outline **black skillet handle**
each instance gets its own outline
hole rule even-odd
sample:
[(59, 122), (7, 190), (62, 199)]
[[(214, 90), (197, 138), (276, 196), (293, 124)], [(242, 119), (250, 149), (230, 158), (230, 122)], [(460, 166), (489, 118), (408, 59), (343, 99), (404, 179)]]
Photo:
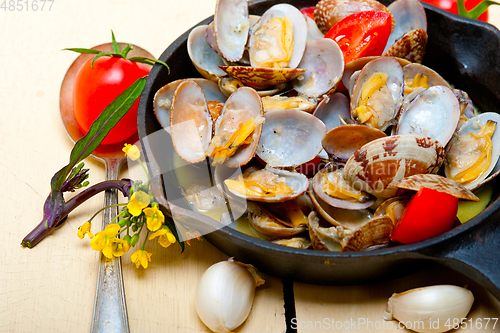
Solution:
[(426, 259), (430, 259), (455, 270), (467, 276), (489, 290), (494, 297), (500, 300), (500, 218), (497, 214), (493, 214), (490, 218), (477, 225), (469, 232), (464, 235), (458, 235), (429, 248), (419, 251)]

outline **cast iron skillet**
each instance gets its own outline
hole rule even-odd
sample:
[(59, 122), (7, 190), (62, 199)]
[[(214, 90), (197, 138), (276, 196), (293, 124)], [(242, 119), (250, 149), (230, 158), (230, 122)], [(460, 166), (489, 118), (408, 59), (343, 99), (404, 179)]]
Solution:
[[(211, 243), (229, 256), (233, 256), (238, 260), (255, 265), (261, 271), (278, 277), (316, 284), (357, 284), (395, 278), (412, 273), (434, 261), (449, 267), (466, 275), (487, 288), (496, 298), (500, 300), (500, 261), (497, 256), (500, 251), (500, 201), (498, 191), (495, 192), (490, 206), (473, 219), (439, 236), (415, 244), (398, 246), (367, 252), (326, 252), (289, 248), (251, 237), (226, 226), (204, 236)], [(427, 14), (429, 39), (424, 64), (436, 70), (458, 88), (466, 91), (481, 110), (500, 112), (500, 58), (497, 53), (500, 48), (500, 32), (491, 25), (449, 14), (432, 6), (423, 3)], [(171, 158), (166, 154), (171, 149), (168, 135), (163, 135), (161, 140), (150, 134), (162, 130), (153, 113), (153, 100), (155, 92), (167, 83), (178, 79), (200, 77), (191, 63), (187, 53), (188, 30), (166, 49), (159, 59), (170, 64), (170, 75), (163, 66), (155, 65), (150, 74), (140, 100), (138, 118), (139, 138), (153, 179), (153, 187), (156, 198), (166, 211), (170, 211), (179, 221), (205, 231), (204, 226), (218, 225), (218, 222), (190, 210), (189, 206), (179, 207), (166, 201), (165, 191), (178, 188), (177, 181), (172, 173)], [(249, 2), (250, 13), (261, 14), (268, 8), (283, 1), (275, 0), (259, 0)], [(299, 7), (315, 5), (316, 0), (288, 0), (287, 2)], [(199, 24), (207, 24), (213, 20), (211, 16)]]

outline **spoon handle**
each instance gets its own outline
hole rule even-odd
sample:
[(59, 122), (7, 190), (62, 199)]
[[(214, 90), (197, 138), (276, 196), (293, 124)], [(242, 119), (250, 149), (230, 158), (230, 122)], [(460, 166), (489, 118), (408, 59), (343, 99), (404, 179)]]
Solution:
[[(92, 322), (91, 333), (114, 332), (129, 332), (129, 328), (125, 298), (120, 257), (107, 262), (102, 255), (98, 272), (97, 285), (95, 299)], [(105, 163), (106, 175), (106, 180), (113, 180), (118, 179), (119, 171), (123, 159), (106, 159)], [(103, 213), (103, 230), (117, 215), (117, 207), (107, 208)], [(118, 203), (118, 195), (116, 190), (107, 190), (105, 193), (105, 206), (114, 205)]]

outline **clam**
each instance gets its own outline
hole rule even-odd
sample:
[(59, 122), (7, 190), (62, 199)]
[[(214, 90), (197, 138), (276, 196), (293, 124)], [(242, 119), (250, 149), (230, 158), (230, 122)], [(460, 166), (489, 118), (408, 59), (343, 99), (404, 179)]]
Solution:
[(457, 130), (458, 130), (464, 125), (467, 120), (475, 116), (475, 112), (473, 103), (466, 92), (463, 91), (458, 89), (452, 89), (455, 94), (459, 103), (461, 114), (459, 123), (457, 126)]
[(272, 96), (265, 96), (261, 98), (263, 106), (264, 113), (272, 111), (283, 110), (298, 110), (306, 112), (312, 112), (315, 108), (317, 104), (315, 99), (309, 97), (304, 95), (294, 96), (287, 97), (287, 96), (274, 95)]
[[(328, 131), (336, 127), (351, 121), (350, 116), (350, 107), (348, 98), (344, 94), (337, 92), (331, 92), (323, 96), (313, 113), (313, 115), (320, 119), (325, 125)], [(328, 160), (328, 155), (324, 149), (318, 154), (318, 157), (324, 160)]]
[[(244, 86), (243, 82), (239, 81), (239, 80), (229, 76), (219, 77), (218, 84), (219, 90), (227, 97), (239, 88)], [(286, 88), (286, 84), (279, 84), (281, 85), (265, 87), (267, 88), (262, 90), (256, 90), (260, 97), (268, 96), (272, 96), (280, 92)]]
[(307, 249), (311, 247), (311, 242), (308, 238), (304, 237), (292, 237), (294, 238), (286, 239), (280, 239), (272, 241), (273, 243), (281, 245), (290, 247), (295, 248)]
[(383, 201), (377, 208), (374, 213), (374, 217), (386, 216), (390, 218), (393, 224), (396, 225), (402, 216), (404, 212), (406, 206), (410, 199), (410, 196), (406, 195), (400, 196), (393, 197)]
[(337, 92), (326, 94), (323, 98), (318, 104), (316, 108), (313, 113), (313, 115), (320, 119), (325, 125), (328, 131), (329, 130), (336, 127), (341, 125), (350, 120), (350, 107), (348, 98), (344, 94)]
[(217, 83), (220, 76), (227, 75), (219, 66), (224, 64), (223, 58), (214, 51), (207, 42), (206, 33), (208, 25), (202, 25), (193, 29), (188, 36), (187, 46), (188, 54), (193, 64), (200, 74), (204, 77)]
[(371, 127), (354, 124), (347, 124), (339, 126), (333, 128), (326, 133), (322, 141), (323, 148), (331, 159), (341, 162), (345, 162), (352, 156), (355, 151), (371, 141), (388, 136), (382, 131)]
[(425, 11), (419, 0), (398, 0), (391, 3), (387, 8), (392, 13), (395, 20), (395, 28), (390, 35), (384, 52), (388, 50), (395, 42), (406, 34), (414, 30), (420, 29), (426, 31), (427, 29), (427, 21)]
[(312, 188), (317, 196), (330, 206), (348, 209), (364, 209), (370, 207), (375, 201), (373, 197), (367, 193), (353, 188), (343, 177), (343, 169), (340, 167), (329, 166), (324, 168), (317, 173), (316, 174), (311, 182)]
[(416, 174), (402, 179), (396, 182), (391, 183), (392, 186), (404, 189), (418, 191), (423, 188), (429, 188), (441, 192), (447, 193), (461, 199), (475, 201), (479, 201), (479, 198), (472, 192), (463, 186), (448, 178), (435, 174)]
[(220, 68), (233, 78), (237, 79), (246, 85), (259, 89), (265, 88), (282, 84), (290, 81), (306, 71), (306, 69), (300, 68), (282, 68), (278, 69), (274, 68), (260, 68), (245, 66), (220, 66)]
[(280, 202), (290, 200), (298, 197), (304, 193), (309, 187), (309, 183), (307, 177), (299, 173), (276, 169), (263, 169), (244, 174), (236, 178), (226, 179), (224, 182), (229, 191), (234, 195), (251, 201), (274, 202)]
[(344, 60), (342, 52), (340, 48), (336, 42), (330, 39), (321, 38), (307, 42), (305, 51), (301, 61), (298, 66), (300, 68), (307, 68), (306, 72), (294, 79), (292, 83), (295, 90), (300, 93), (312, 97), (318, 97), (335, 88), (342, 77), (344, 65)]
[(344, 177), (353, 187), (367, 192), (381, 198), (388, 198), (398, 194), (398, 189), (390, 185), (392, 181), (397, 181), (405, 177), (416, 174), (427, 173), (436, 173), (442, 164), (444, 159), (445, 153), (443, 146), (437, 140), (427, 137), (419, 135), (396, 135), (375, 140), (368, 143), (356, 151), (353, 155), (347, 162), (344, 168)]
[(388, 50), (383, 53), (383, 56), (398, 57), (406, 59), (412, 62), (421, 63), (424, 55), (428, 37), (426, 31), (422, 29), (417, 29), (409, 32), (405, 34), (393, 44)]
[(294, 6), (287, 4), (277, 4), (268, 9), (262, 16), (260, 20), (252, 27), (249, 43), (249, 53), (251, 66), (258, 68), (285, 68), (292, 69), (296, 68), (301, 60), (306, 46), (307, 38), (307, 23), (302, 13)]
[[(173, 81), (159, 89), (154, 96), (153, 107), (155, 115), (158, 121), (167, 132), (170, 133), (170, 111), (175, 91), (179, 85), (187, 79), (181, 79), (179, 80)], [(216, 83), (206, 79), (190, 79), (197, 83), (202, 89), (207, 101), (214, 101), (225, 102), (226, 98), (218, 88)]]
[(404, 91), (405, 95), (407, 95), (419, 88), (424, 88), (426, 89), (432, 86), (440, 85), (452, 89), (448, 82), (443, 78), (436, 72), (430, 68), (426, 66), (416, 63), (412, 63), (403, 67), (404, 80)]
[(450, 142), (446, 153), (445, 168), (445, 173), (447, 177), (458, 182), (468, 189), (472, 190), (477, 188), (497, 175), (498, 175), (500, 167), (497, 166), (500, 153), (500, 132), (495, 130), (497, 125), (500, 121), (500, 115), (492, 112), (486, 112), (472, 118), (465, 123)]
[(250, 25), (248, 10), (248, 5), (246, 0), (217, 0), (214, 18), (214, 29), (217, 47), (223, 57), (230, 62), (235, 62), (241, 59), (247, 42)]
[(351, 118), (360, 124), (365, 124), (378, 129), (384, 130), (395, 122), (395, 118), (403, 101), (403, 71), (401, 66), (395, 58), (387, 57), (381, 57), (371, 61), (364, 66), (359, 75), (353, 88), (351, 96)]
[[(343, 85), (352, 93), (352, 86), (354, 86), (355, 80), (357, 76), (353, 78), (353, 74), (356, 73), (359, 75), (360, 70), (368, 63), (373, 60), (380, 57), (374, 56), (365, 57), (359, 58), (349, 62), (349, 63), (345, 64), (342, 80)], [(405, 59), (394, 57), (400, 64), (403, 67), (411, 63), (411, 62)]]
[(287, 238), (295, 236), (307, 230), (307, 228), (305, 225), (292, 227), (288, 227), (280, 222), (256, 203), (250, 201), (247, 205), (248, 213), (248, 217), (249, 221), (254, 228), (261, 233), (268, 236), (280, 238)]
[(399, 118), (396, 134), (420, 134), (438, 140), (442, 146), (446, 146), (456, 129), (459, 121), (461, 112), (458, 101), (454, 93), (451, 89), (444, 86), (433, 86), (419, 93), (409, 104), (405, 106)]
[(212, 120), (202, 88), (194, 80), (185, 80), (179, 84), (173, 96), (170, 115), (170, 131), (174, 148), (179, 156), (188, 163), (198, 163), (205, 159), (206, 155), (205, 153), (212, 137)]
[(248, 163), (253, 157), (261, 134), (263, 118), (262, 119), (263, 112), (260, 97), (254, 89), (247, 87), (241, 87), (231, 94), (225, 103), (220, 115), (214, 123), (214, 136), (207, 150), (208, 155), (213, 158), (213, 165), (224, 163), (228, 166), (234, 168)]
[(316, 157), (322, 148), (321, 141), (326, 132), (326, 127), (321, 120), (310, 114), (301, 111), (293, 110), (279, 110), (264, 114), (265, 122), (262, 130), (262, 134), (256, 152), (257, 156), (271, 166), (276, 167), (295, 167), (311, 160)]
[(373, 218), (369, 220), (364, 224), (354, 231), (345, 229), (340, 226), (323, 226), (325, 225), (315, 211), (309, 214), (309, 233), (312, 245), (316, 250), (337, 251), (355, 251), (372, 250), (378, 248), (387, 246), (389, 242), (389, 237), (393, 229), (393, 225), (391, 219), (385, 216)]

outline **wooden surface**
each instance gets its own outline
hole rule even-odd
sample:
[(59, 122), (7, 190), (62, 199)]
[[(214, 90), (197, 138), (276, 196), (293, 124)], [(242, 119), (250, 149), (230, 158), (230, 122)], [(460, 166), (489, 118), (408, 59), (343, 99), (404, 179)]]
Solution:
[[(0, 332), (88, 332), (90, 327), (99, 255), (76, 236), (77, 228), (102, 206), (103, 196), (97, 196), (75, 211), (64, 225), (32, 250), (20, 247), (21, 239), (41, 220), (43, 203), (49, 191), (49, 183), (53, 174), (67, 163), (72, 145), (65, 132), (59, 116), (59, 89), (66, 70), (76, 57), (73, 53), (60, 50), (67, 47), (89, 47), (110, 41), (111, 28), (119, 40), (139, 45), (158, 57), (173, 40), (191, 26), (213, 13), (216, 0), (150, 1), (115, 0), (101, 1), (54, 0), (50, 10), (39, 11), (12, 11), (0, 9), (0, 115), (0, 183), (2, 187), (0, 206), (2, 214), (0, 256)], [(195, 242), (182, 255), (177, 245), (167, 249), (151, 248), (153, 256), (148, 270), (137, 270), (127, 255), (123, 258), (123, 272), (131, 332), (205, 332), (209, 330), (199, 321), (193, 306), (193, 296), (199, 277), (211, 264), (228, 258), (205, 241)], [(406, 278), (372, 285), (341, 287), (294, 284), (298, 332), (320, 332), (332, 329), (309, 329), (309, 322), (322, 321), (326, 318), (342, 321), (360, 318), (382, 323), (382, 314), (388, 298), (392, 293), (415, 287), (440, 283), (469, 284), (476, 298), (470, 318), (500, 317), (500, 303), (481, 287), (452, 271), (437, 266)], [(286, 330), (283, 302), (283, 286), (281, 280), (265, 275), (266, 285), (258, 290), (251, 315), (238, 332), (282, 332)], [(91, 169), (90, 180), (93, 184), (104, 179), (104, 168), (99, 162), (88, 159), (85, 164)], [(500, 11), (495, 8), (490, 12), (492, 22), (500, 26)], [(343, 332), (366, 332), (372, 330), (352, 328)], [(467, 331), (493, 332), (493, 330), (480, 329)], [(388, 333), (397, 330), (373, 330)]]

